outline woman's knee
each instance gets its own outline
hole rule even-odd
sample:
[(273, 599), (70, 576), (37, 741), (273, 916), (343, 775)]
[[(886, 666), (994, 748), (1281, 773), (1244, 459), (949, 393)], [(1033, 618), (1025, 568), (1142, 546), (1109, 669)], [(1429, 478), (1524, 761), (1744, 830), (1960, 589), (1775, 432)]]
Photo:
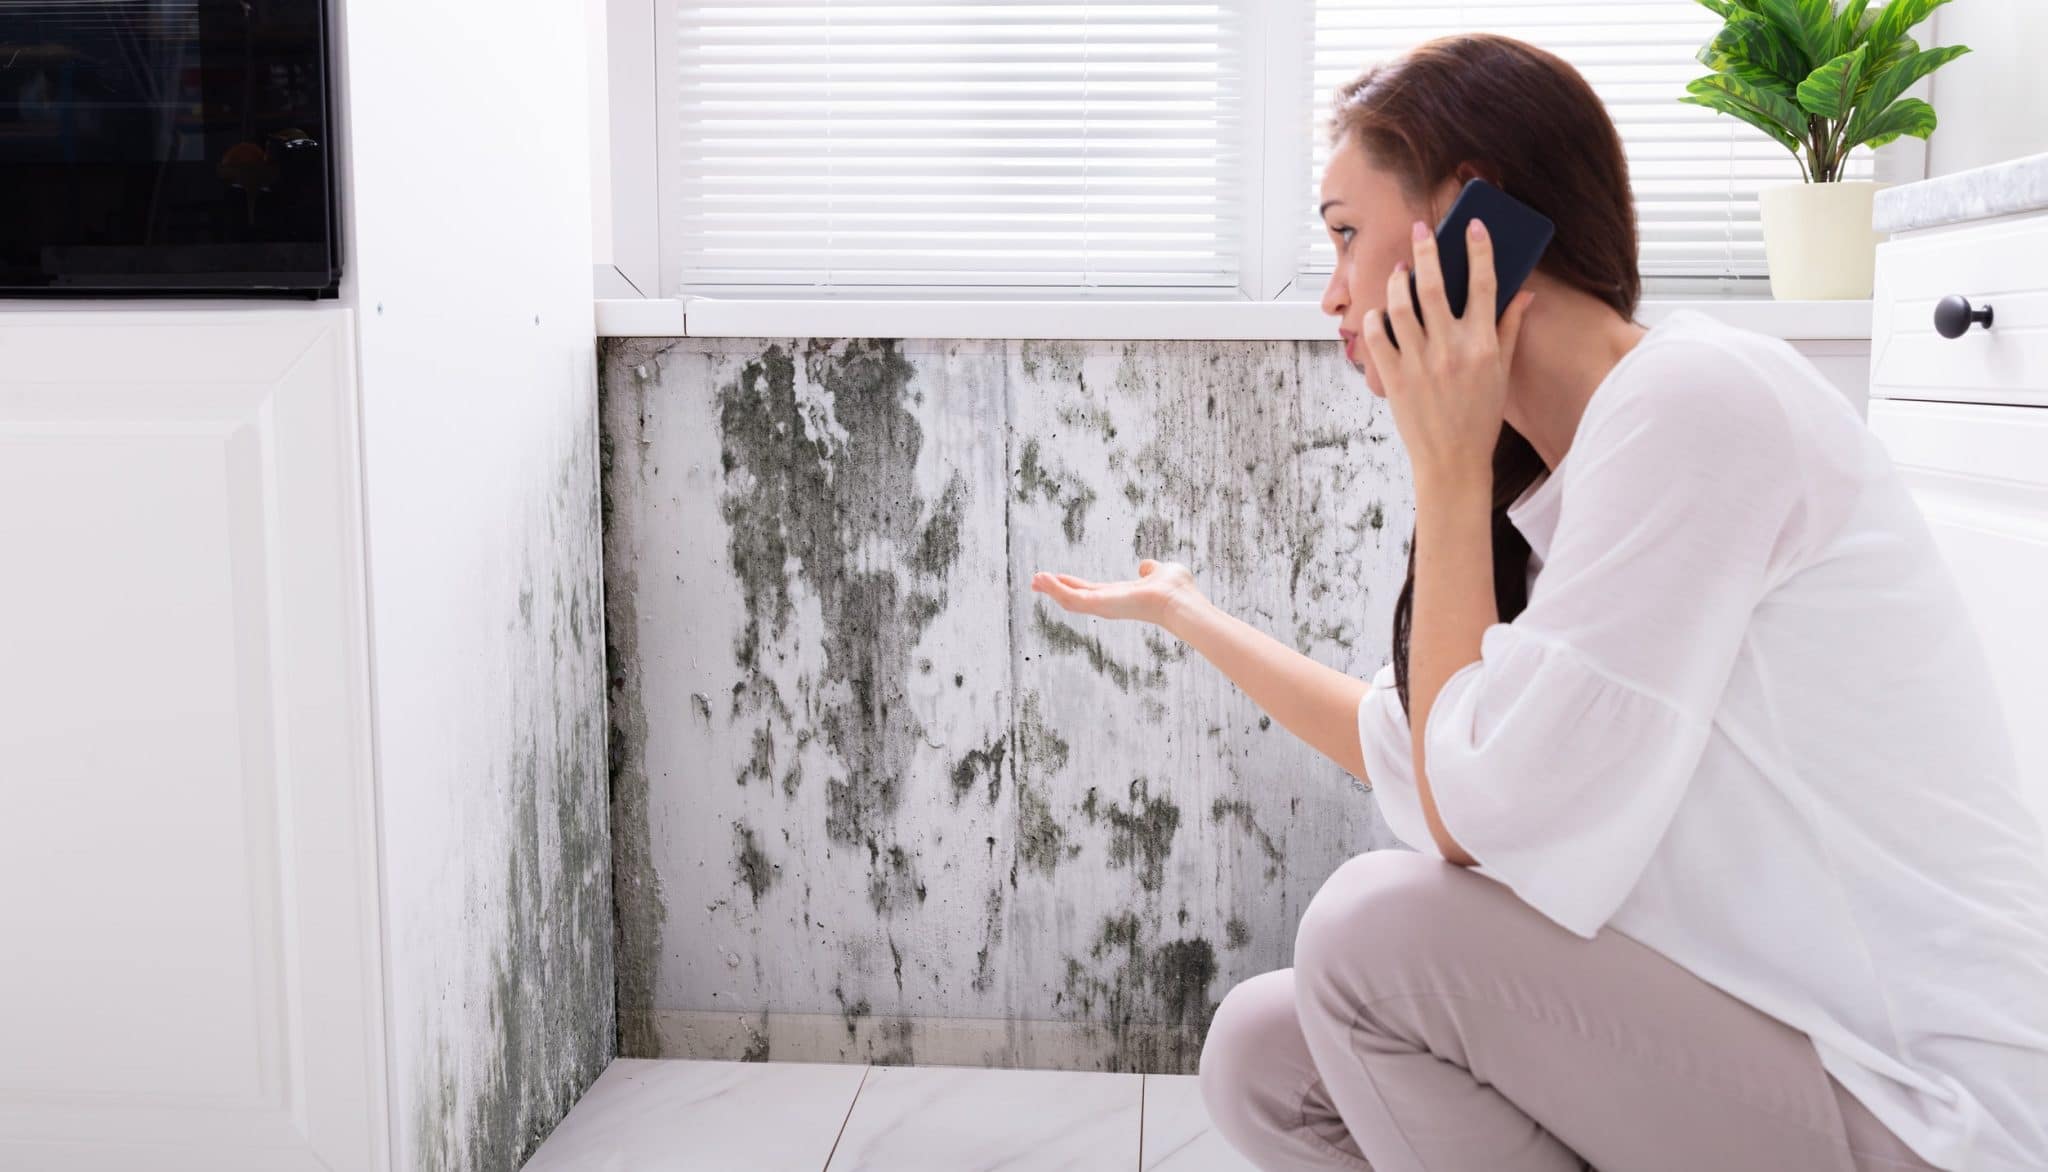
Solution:
[(1221, 1001), (1211, 1019), (1199, 1059), (1199, 1087), (1213, 1124), (1234, 1140), (1242, 1134), (1256, 1105), (1255, 1091), (1286, 1079), (1287, 1045), (1303, 1050), (1300, 1061), (1307, 1062), (1296, 1014), (1292, 971), (1283, 968), (1256, 975), (1234, 986)]
[(1425, 945), (1433, 930), (1441, 929), (1447, 890), (1456, 879), (1454, 864), (1414, 851), (1386, 848), (1356, 855), (1337, 868), (1312, 897), (1297, 926), (1294, 965), (1301, 978), (1321, 977), (1329, 963), (1370, 964), (1373, 956), (1400, 956)]

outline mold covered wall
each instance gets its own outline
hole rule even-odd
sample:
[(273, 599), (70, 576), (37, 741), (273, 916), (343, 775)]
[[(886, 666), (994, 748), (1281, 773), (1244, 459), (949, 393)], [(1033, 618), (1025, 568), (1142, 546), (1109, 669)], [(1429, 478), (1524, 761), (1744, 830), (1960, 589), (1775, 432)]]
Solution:
[(509, 1172), (520, 1167), (615, 1053), (613, 934), (604, 703), (597, 364), (593, 316), (593, 215), (586, 5), (530, 4), (501, 9), (350, 0), (337, 7), (344, 121), (344, 294), (359, 325), (360, 419), (382, 879), (391, 1167), (402, 1172)]
[(615, 1051), (613, 946), (602, 670), (601, 548), (594, 379), (566, 387), (521, 479), (532, 486), (500, 501), (495, 521), (450, 544), (479, 559), (423, 646), (460, 648), (457, 657), (401, 688), (413, 720), (440, 740), (431, 770), (392, 771), (409, 790), (386, 799), (407, 821), (390, 827), (395, 972), (401, 996), (394, 1007), (398, 1166), (420, 1172), (479, 1172), (517, 1169), (609, 1062)]
[(1027, 585), (1039, 568), (1101, 579), (1132, 577), (1141, 556), (1183, 561), (1220, 606), (1319, 660), (1363, 678), (1385, 662), (1413, 502), (1391, 417), (1332, 343), (630, 338), (601, 341), (607, 630), (621, 1052), (628, 1055), (1000, 1065), (1193, 1073), (1213, 1007), (1236, 981), (1287, 964), (1303, 906), (1339, 862), (1393, 841), (1363, 786), (1269, 720), (1213, 667), (1154, 626), (1069, 615)]

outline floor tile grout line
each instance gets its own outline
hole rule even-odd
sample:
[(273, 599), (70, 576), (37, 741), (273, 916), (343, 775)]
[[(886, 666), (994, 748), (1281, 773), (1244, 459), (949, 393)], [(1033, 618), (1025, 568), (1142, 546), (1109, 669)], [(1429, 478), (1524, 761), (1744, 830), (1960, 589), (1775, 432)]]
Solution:
[(843, 1136), (852, 1112), (857, 1104), (859, 1095), (864, 1088), (866, 1079), (874, 1067), (872, 1062), (864, 1066), (861, 1081), (856, 1087), (855, 1093), (847, 1108), (839, 1129), (835, 1136), (834, 1143), (820, 1172), (828, 1172), (832, 1161), (836, 1156), (837, 1147)]
[(1138, 1163), (1138, 1172), (1144, 1172), (1144, 1143), (1146, 1095), (1150, 1075), (1145, 1072), (1140, 1072), (1140, 1093)]

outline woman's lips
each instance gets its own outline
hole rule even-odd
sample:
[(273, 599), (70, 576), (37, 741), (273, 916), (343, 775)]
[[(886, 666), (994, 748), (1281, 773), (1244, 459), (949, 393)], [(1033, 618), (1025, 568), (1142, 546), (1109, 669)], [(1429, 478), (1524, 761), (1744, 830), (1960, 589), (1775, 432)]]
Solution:
[(1344, 351), (1347, 358), (1355, 361), (1353, 350), (1357, 335), (1354, 331), (1340, 330), (1340, 335), (1343, 339)]

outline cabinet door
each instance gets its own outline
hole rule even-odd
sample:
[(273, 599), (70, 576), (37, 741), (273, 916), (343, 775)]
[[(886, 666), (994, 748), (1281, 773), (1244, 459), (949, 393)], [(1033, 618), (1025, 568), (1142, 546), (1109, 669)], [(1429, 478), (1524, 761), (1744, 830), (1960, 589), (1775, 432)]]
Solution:
[(2015, 745), (2024, 796), (2044, 826), (2048, 826), (2048, 631), (2048, 408), (1878, 399), (1871, 402), (1869, 426), (1881, 438), (1927, 520), (1959, 584), (1986, 651)]
[(385, 1163), (381, 1012), (351, 315), (341, 307), (208, 311), (88, 309), (0, 311), (0, 799), (0, 1167), (11, 1169), (382, 1169)]

